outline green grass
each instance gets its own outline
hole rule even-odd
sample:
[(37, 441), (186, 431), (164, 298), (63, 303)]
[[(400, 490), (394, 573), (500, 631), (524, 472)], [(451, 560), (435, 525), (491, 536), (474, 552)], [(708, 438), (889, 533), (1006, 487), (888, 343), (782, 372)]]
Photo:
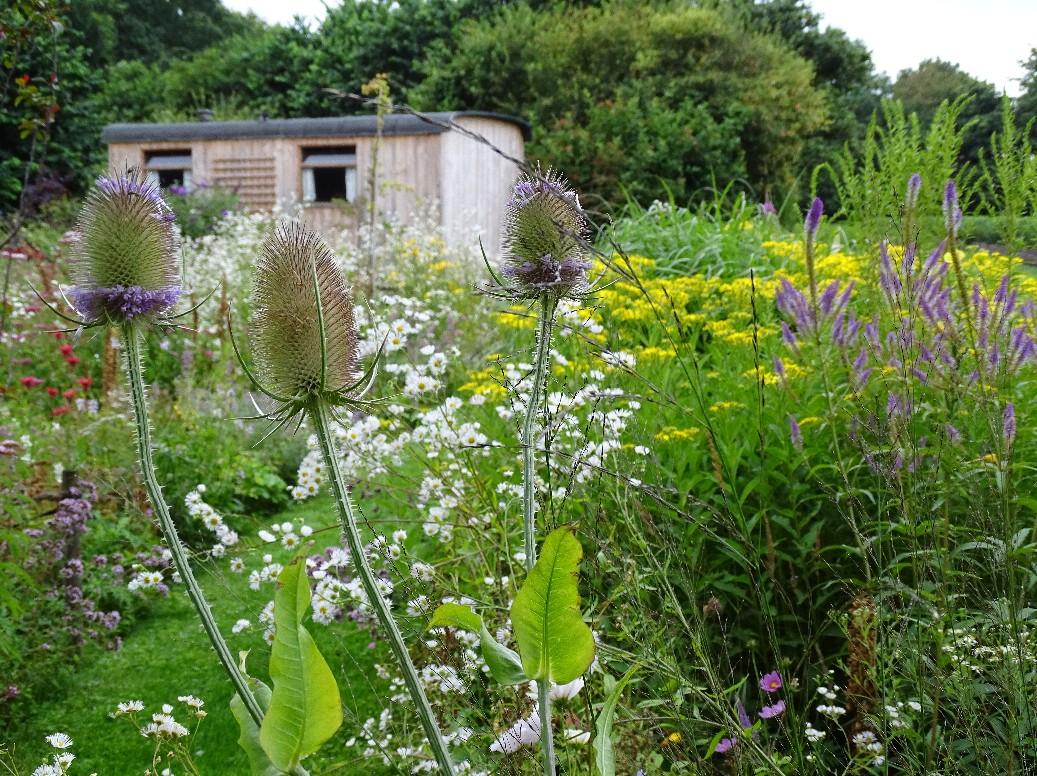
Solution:
[[(149, 764), (152, 747), (127, 721), (108, 717), (118, 702), (139, 699), (145, 703), (145, 721), (165, 703), (173, 703), (179, 721), (187, 723), (177, 696), (191, 694), (204, 700), (207, 714), (192, 745), (201, 774), (248, 774), (248, 765), (236, 742), (239, 733), (228, 707), (233, 687), (223, 673), (182, 587), (175, 587), (169, 598), (160, 600), (126, 637), (121, 652), (94, 652), (83, 661), (64, 697), (34, 704), (8, 731), (0, 731), (0, 742), (12, 743), (14, 762), (28, 774), (54, 751), (43, 738), (52, 732), (65, 732), (74, 739), (75, 773), (123, 774), (142, 773)], [(372, 634), (347, 620), (333, 627), (311, 626), (310, 630), (338, 679), (347, 719), (335, 739), (307, 764), (313, 774), (325, 771), (350, 772), (356, 752), (343, 747), (369, 716), (377, 718), (383, 706), (384, 687), (375, 676), (374, 663), (391, 659), (380, 641), (371, 649)], [(200, 566), (198, 575), (232, 650), (250, 649), (249, 672), (266, 680), (268, 652), (260, 637), (262, 629), (255, 617), (273, 593), (269, 587), (252, 592), (241, 578), (226, 579), (221, 572), (213, 574), (210, 566)], [(335, 525), (331, 499), (319, 498), (292, 507), (274, 520), (304, 520), (315, 527)], [(253, 631), (234, 635), (229, 629), (239, 617), (253, 620)], [(316, 531), (317, 549), (337, 540), (337, 530)], [(364, 773), (382, 773), (381, 763), (364, 762)], [(248, 557), (245, 563), (255, 567), (258, 558)], [(257, 556), (266, 551), (259, 546), (250, 553)]]

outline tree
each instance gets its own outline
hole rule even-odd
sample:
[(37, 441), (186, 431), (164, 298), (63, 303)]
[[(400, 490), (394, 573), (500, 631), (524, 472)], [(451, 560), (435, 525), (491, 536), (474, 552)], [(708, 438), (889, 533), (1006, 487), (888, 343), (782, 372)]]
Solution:
[(980, 150), (989, 146), (991, 134), (999, 128), (1001, 115), (1001, 101), (993, 85), (979, 80), (961, 70), (957, 65), (937, 59), (923, 61), (917, 69), (901, 71), (893, 87), (893, 97), (901, 101), (906, 113), (917, 113), (923, 132), (929, 127), (936, 110), (944, 101), (951, 102), (962, 96), (971, 97), (970, 101), (961, 111), (961, 121), (972, 125), (966, 130), (960, 158), (961, 163), (977, 164)]
[[(1016, 103), (1016, 117), (1020, 127), (1024, 128), (1037, 114), (1037, 47), (1031, 50), (1029, 58), (1025, 61), (1020, 63), (1024, 68), (1025, 72), (1021, 80), (1021, 94)], [(1037, 143), (1037, 122), (1035, 122), (1031, 138), (1033, 142)]]
[(623, 0), (593, 7), (558, 6), (538, 14), (522, 3), (507, 7), (481, 22), (462, 24), (453, 41), (430, 53), (425, 62), (426, 80), (408, 94), (411, 102), (424, 109), (475, 109), (500, 111), (531, 118), (535, 137), (528, 154), (561, 168), (583, 192), (616, 203), (626, 190), (642, 199), (665, 198), (670, 192), (682, 203), (714, 182), (742, 178), (762, 192), (772, 186), (789, 186), (803, 145), (802, 139), (824, 123), (824, 99), (813, 85), (810, 65), (771, 37), (749, 34), (730, 18), (716, 11), (673, 3), (642, 3)]

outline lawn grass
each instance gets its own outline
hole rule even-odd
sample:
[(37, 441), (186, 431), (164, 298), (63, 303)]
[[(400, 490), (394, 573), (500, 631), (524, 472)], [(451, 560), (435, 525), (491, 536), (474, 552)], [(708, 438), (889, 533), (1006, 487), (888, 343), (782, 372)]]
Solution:
[[(222, 671), (183, 588), (175, 585), (169, 599), (160, 599), (125, 638), (121, 652), (97, 652), (84, 659), (64, 697), (34, 704), (10, 730), (0, 733), (0, 740), (12, 744), (14, 763), (28, 774), (54, 751), (43, 738), (59, 730), (73, 737), (76, 773), (121, 774), (142, 773), (149, 765), (153, 746), (125, 720), (108, 717), (118, 702), (139, 699), (145, 703), (145, 721), (165, 703), (174, 705), (179, 722), (187, 721), (177, 696), (192, 695), (204, 700), (207, 713), (192, 744), (200, 773), (213, 776), (249, 773), (246, 759), (236, 743), (239, 731), (228, 707), (233, 687)], [(385, 690), (375, 676), (374, 663), (391, 659), (384, 645), (348, 619), (333, 627), (310, 626), (311, 632), (339, 681), (346, 721), (334, 739), (306, 765), (313, 772), (351, 773), (356, 752), (345, 748), (344, 742), (353, 737), (365, 719), (380, 715)], [(272, 595), (269, 588), (251, 592), (241, 579), (223, 577), (224, 562), (215, 574), (209, 565), (199, 566), (197, 574), (232, 650), (250, 649), (249, 672), (266, 680), (268, 653), (255, 617)], [(331, 499), (322, 497), (293, 506), (272, 520), (304, 520), (312, 526), (333, 526), (335, 518)], [(316, 551), (337, 539), (337, 530), (315, 531)], [(231, 627), (240, 617), (253, 621), (253, 630), (231, 635)], [(387, 773), (379, 762), (364, 761), (363, 773)], [(262, 545), (250, 551), (253, 556), (264, 553)], [(257, 559), (246, 557), (246, 564), (257, 565)]]

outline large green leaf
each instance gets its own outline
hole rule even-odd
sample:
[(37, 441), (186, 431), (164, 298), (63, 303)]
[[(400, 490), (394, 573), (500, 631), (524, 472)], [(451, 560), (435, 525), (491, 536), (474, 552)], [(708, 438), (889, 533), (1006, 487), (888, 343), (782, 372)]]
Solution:
[(595, 759), (598, 770), (600, 776), (615, 776), (615, 757), (613, 741), (611, 737), (616, 707), (623, 691), (638, 669), (639, 665), (633, 665), (615, 685), (608, 694), (596, 722), (596, 736), (593, 744), (596, 754)]
[[(283, 772), (270, 762), (259, 741), (260, 729), (248, 712), (240, 696), (235, 693), (230, 702), (231, 711), (239, 725), (241, 733), (237, 741), (248, 757), (252, 776), (280, 776)], [(244, 658), (247, 653), (242, 652), (241, 672), (246, 677), (249, 687), (262, 710), (266, 712), (270, 705), (271, 689), (264, 683), (249, 676), (245, 671), (245, 663)]]
[(579, 564), (582, 558), (582, 547), (569, 528), (561, 527), (552, 532), (544, 542), (540, 556), (514, 600), (511, 611), (512, 624), (526, 677), (540, 681), (547, 680), (564, 685), (582, 675), (593, 661), (595, 647), (591, 630), (582, 620), (577, 580)]
[(342, 722), (342, 711), (339, 691), (332, 672), (302, 622), (310, 601), (310, 589), (301, 559), (297, 558), (280, 573), (275, 594), (274, 614), (276, 631), (271, 653), (269, 673), (273, 684), (271, 701), (260, 730), (260, 744), (272, 763), (283, 771), (292, 771), (303, 757), (315, 751), (336, 732)]
[(438, 607), (433, 615), (428, 627), (452, 627), (470, 631), (479, 634), (481, 652), (491, 674), (498, 683), (505, 685), (519, 684), (528, 680), (522, 668), (521, 659), (517, 653), (496, 641), (488, 631), (481, 616), (468, 607), (459, 604), (447, 603)]

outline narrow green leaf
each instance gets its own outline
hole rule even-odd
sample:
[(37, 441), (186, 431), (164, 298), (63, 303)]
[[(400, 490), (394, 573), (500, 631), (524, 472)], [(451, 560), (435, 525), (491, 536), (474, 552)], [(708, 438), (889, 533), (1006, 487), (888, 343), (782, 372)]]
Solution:
[(269, 707), (260, 730), (260, 744), (272, 763), (283, 771), (292, 771), (303, 757), (314, 752), (337, 731), (343, 721), (339, 691), (333, 675), (302, 622), (310, 601), (309, 585), (301, 559), (297, 558), (280, 573), (275, 594), (274, 618), (276, 628), (269, 669), (273, 690)]
[(615, 710), (622, 693), (640, 667), (639, 665), (633, 665), (612, 689), (605, 701), (596, 722), (596, 728), (597, 734), (593, 743), (596, 754), (595, 759), (600, 776), (615, 776), (615, 754), (611, 734), (615, 716)]
[(582, 557), (582, 546), (566, 526), (552, 532), (544, 542), (540, 556), (513, 602), (511, 618), (523, 668), (527, 677), (540, 681), (546, 679), (563, 685), (582, 675), (593, 661), (594, 643), (591, 631), (582, 619), (577, 581), (578, 568)]
[(517, 653), (496, 641), (486, 628), (481, 616), (468, 607), (459, 604), (447, 603), (438, 607), (434, 613), (428, 627), (452, 627), (470, 631), (479, 634), (482, 655), (493, 678), (502, 685), (513, 685), (529, 681), (522, 669), (521, 659)]
[[(260, 730), (248, 712), (240, 696), (235, 693), (230, 702), (231, 711), (239, 725), (241, 733), (238, 739), (238, 743), (247, 755), (252, 776), (280, 776), (283, 772), (271, 763), (259, 742)], [(246, 674), (244, 664), (244, 656), (242, 652), (241, 671), (245, 676), (249, 687), (263, 711), (266, 712), (270, 705), (271, 691), (266, 684)]]

